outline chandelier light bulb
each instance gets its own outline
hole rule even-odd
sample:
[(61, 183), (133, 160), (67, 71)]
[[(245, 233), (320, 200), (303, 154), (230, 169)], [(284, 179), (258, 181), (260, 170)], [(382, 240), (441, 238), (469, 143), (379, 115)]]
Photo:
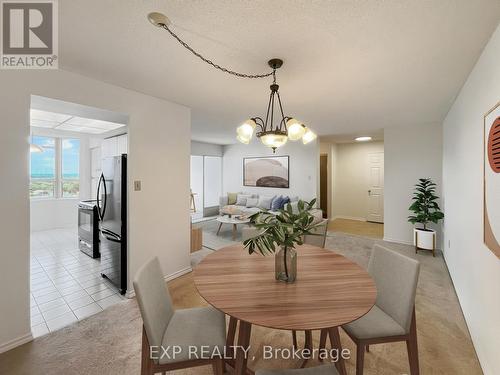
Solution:
[(305, 128), (305, 132), (302, 138), (303, 142), (304, 145), (309, 143), (317, 138), (317, 135), (309, 129), (307, 128)]
[(293, 118), (287, 121), (286, 126), (287, 126), (288, 138), (292, 141), (296, 141), (302, 138), (306, 130), (302, 123), (301, 123), (297, 120)]

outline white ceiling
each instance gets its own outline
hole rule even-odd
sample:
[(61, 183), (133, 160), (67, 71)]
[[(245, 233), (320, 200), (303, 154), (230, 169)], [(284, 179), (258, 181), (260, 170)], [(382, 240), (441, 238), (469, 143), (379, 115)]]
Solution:
[(268, 71), (266, 63), (269, 58), (280, 57), (286, 61), (278, 76), (285, 113), (301, 119), (321, 136), (374, 131), (388, 126), (413, 125), (441, 122), (500, 19), (500, 0), (361, 0), (289, 1), (179, 0), (173, 1), (74, 0), (59, 2), (60, 63), (62, 68), (192, 107), (192, 135), (195, 140), (225, 144), (234, 142), (235, 127), (250, 116), (265, 115), (270, 79), (253, 80), (236, 78), (220, 72), (201, 62), (182, 47), (163, 30), (153, 27), (146, 19), (147, 12), (158, 11), (167, 14), (174, 24), (172, 29), (199, 51), (217, 63), (242, 72), (259, 73)]

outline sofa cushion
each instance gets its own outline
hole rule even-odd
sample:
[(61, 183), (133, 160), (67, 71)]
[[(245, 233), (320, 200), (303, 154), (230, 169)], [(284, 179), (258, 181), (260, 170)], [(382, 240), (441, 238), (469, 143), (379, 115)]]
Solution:
[(258, 204), (257, 206), (262, 209), (270, 210), (271, 208), (271, 204), (275, 196), (270, 197), (268, 196), (261, 196), (260, 195)]
[(299, 197), (297, 196), (290, 196), (289, 199), (290, 197), (290, 202), (297, 202), (299, 201)]
[(238, 194), (237, 197), (236, 205), (239, 206), (246, 206), (247, 199), (252, 197), (253, 196), (249, 195)]
[(259, 199), (257, 198), (247, 198), (246, 205), (247, 208), (254, 207), (256, 207), (259, 201)]
[(282, 195), (279, 195), (274, 198), (271, 204), (271, 210), (275, 211), (280, 209), (284, 198)]
[(287, 195), (287, 197), (284, 197), (281, 203), (281, 205), (280, 209), (284, 209), (287, 204), (290, 203), (290, 199)]
[(227, 204), (229, 205), (233, 205), (236, 204), (237, 200), (237, 197), (238, 193), (227, 193), (228, 200)]

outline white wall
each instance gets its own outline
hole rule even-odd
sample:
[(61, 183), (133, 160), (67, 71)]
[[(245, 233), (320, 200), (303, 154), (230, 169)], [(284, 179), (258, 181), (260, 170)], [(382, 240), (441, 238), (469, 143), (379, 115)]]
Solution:
[(484, 374), (489, 375), (500, 374), (500, 358), (499, 354), (500, 342), (500, 261), (483, 243), (483, 115), (500, 101), (500, 26), (494, 33), (448, 114), (444, 122), (443, 170), (444, 192), (444, 204), (446, 216), (444, 230), (445, 258), (471, 334)]
[[(437, 195), (441, 197), (442, 179), (442, 126), (438, 124), (426, 124), (428, 125), (390, 127), (384, 129), (384, 145), (385, 151), (384, 158), (385, 176), (384, 180), (385, 186), (384, 209), (384, 240), (405, 243), (413, 243), (412, 232), (413, 225), (407, 222), (407, 218), (409, 214), (408, 207), (410, 206), (413, 189), (419, 178), (431, 178), (437, 185)], [(436, 227), (438, 234), (438, 242), (440, 237), (440, 225)]]
[[(153, 256), (158, 255), (165, 275), (174, 275), (189, 270), (189, 165), (190, 143), (190, 110), (185, 107), (61, 70), (55, 71), (5, 71), (0, 71), (0, 126), (2, 133), (0, 140), (0, 162), (2, 181), (9, 181), (1, 184), (0, 205), (4, 212), (15, 212), (15, 215), (1, 215), (0, 220), (0, 237), (2, 241), (0, 248), (0, 294), (2, 298), (0, 305), (0, 351), (5, 350), (30, 338), (29, 299), (29, 241), (30, 221), (28, 187), (29, 179), (29, 121), (30, 95), (34, 94), (105, 109), (126, 114), (129, 118), (129, 192), (129, 284), (138, 267)], [(142, 192), (133, 191), (133, 180), (142, 180)], [(175, 131), (175, 137), (170, 136)]]
[(367, 194), (369, 179), (369, 153), (384, 152), (384, 143), (379, 141), (377, 142), (355, 143), (341, 143), (337, 144), (333, 162), (333, 169), (335, 169), (335, 178), (332, 178), (333, 191), (332, 196), (332, 217), (349, 218), (359, 220), (366, 220), (368, 213), (368, 194)]
[(243, 186), (243, 157), (273, 156), (272, 150), (262, 144), (259, 140), (255, 139), (249, 145), (239, 144), (224, 146), (223, 167), (223, 193), (234, 192), (248, 192), (267, 195), (276, 195), (280, 194), (293, 196), (297, 195), (302, 199), (309, 200), (317, 197), (319, 173), (319, 142), (314, 141), (306, 145), (301, 142), (289, 142), (284, 146), (276, 150), (275, 156), (284, 156), (289, 155), (290, 189), (253, 187)]
[(222, 156), (223, 154), (223, 146), (221, 145), (201, 142), (193, 141), (191, 141), (191, 155), (204, 156)]

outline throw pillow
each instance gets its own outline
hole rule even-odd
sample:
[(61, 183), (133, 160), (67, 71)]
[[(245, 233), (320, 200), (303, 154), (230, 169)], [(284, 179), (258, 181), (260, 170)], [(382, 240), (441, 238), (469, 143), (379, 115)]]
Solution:
[(237, 200), (237, 193), (227, 193), (228, 199), (228, 205), (232, 205), (236, 204)]
[(299, 197), (297, 196), (291, 196), (293, 197), (288, 197), (290, 198), (290, 202), (297, 202), (299, 201)]
[(257, 198), (247, 198), (246, 205), (247, 208), (256, 207), (258, 203), (259, 199)]
[(271, 204), (275, 196), (269, 197), (264, 196), (260, 196), (259, 199), (258, 204), (257, 206), (262, 209), (270, 210), (271, 208)]
[(280, 195), (281, 196), (276, 196), (273, 200), (271, 204), (271, 210), (276, 211), (280, 209), (283, 201), (284, 197)]
[(292, 208), (292, 212), (293, 214), (297, 214), (299, 212), (298, 205), (298, 201), (292, 201), (294, 202), (290, 202), (290, 204)]
[(249, 195), (238, 194), (237, 197), (236, 205), (241, 206), (246, 206), (247, 198), (253, 198)]
[(290, 204), (290, 199), (287, 195), (287, 197), (284, 197), (281, 203), (281, 205), (280, 209), (284, 209), (289, 202)]

